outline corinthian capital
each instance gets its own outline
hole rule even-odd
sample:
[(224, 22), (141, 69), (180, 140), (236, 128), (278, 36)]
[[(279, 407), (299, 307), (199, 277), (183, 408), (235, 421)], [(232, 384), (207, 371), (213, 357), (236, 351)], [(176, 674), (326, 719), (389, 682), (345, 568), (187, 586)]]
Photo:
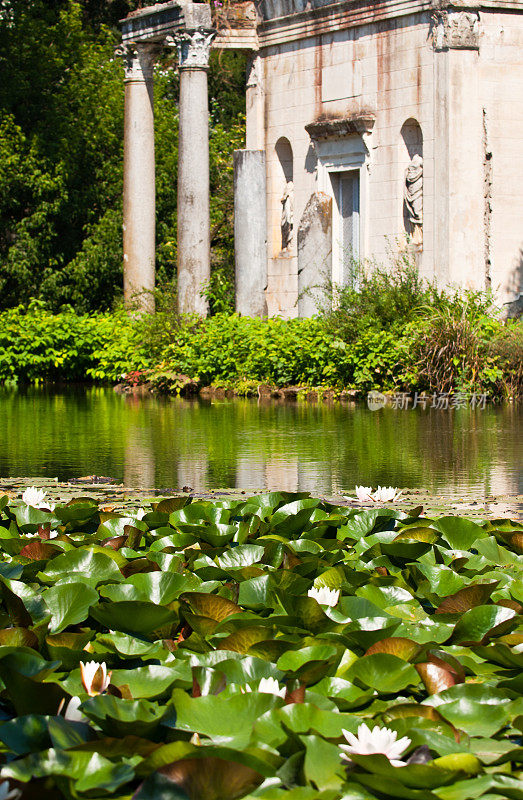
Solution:
[(123, 44), (116, 48), (115, 54), (123, 58), (126, 81), (143, 81), (152, 79), (155, 60), (161, 52), (161, 47), (154, 43), (132, 43), (128, 44)]
[(217, 33), (214, 29), (200, 27), (194, 30), (186, 30), (167, 38), (166, 45), (175, 45), (178, 50), (179, 66), (181, 69), (186, 68), (194, 68), (207, 69), (209, 64), (209, 60), (211, 44)]

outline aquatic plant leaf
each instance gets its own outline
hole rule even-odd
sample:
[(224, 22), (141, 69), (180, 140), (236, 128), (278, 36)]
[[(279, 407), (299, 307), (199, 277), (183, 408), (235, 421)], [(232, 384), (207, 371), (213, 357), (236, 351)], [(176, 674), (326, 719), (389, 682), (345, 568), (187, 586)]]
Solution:
[(505, 633), (517, 619), (516, 612), (512, 609), (491, 605), (479, 605), (464, 613), (456, 625), (452, 638), (454, 642), (463, 643), (481, 643), (496, 630)]
[(62, 585), (57, 585), (43, 592), (42, 597), (51, 615), (49, 626), (50, 633), (59, 633), (69, 626), (86, 620), (93, 605), (98, 602), (98, 593), (94, 589), (82, 582), (76, 582)]
[(474, 607), (485, 604), (499, 584), (499, 581), (490, 583), (476, 584), (470, 585), (445, 598), (437, 608), (435, 613), (451, 614), (452, 613), (461, 614), (469, 610)]
[(440, 518), (433, 523), (433, 528), (440, 532), (450, 547), (455, 550), (469, 550), (476, 541), (481, 538), (487, 536), (486, 531), (481, 527), (475, 523), (464, 518), (447, 516)]
[(124, 601), (120, 602), (101, 602), (91, 608), (91, 616), (100, 623), (110, 629), (134, 635), (149, 637), (153, 635), (155, 631), (170, 623), (176, 622), (178, 618), (176, 613), (163, 606), (159, 606), (152, 602), (140, 601)]
[(120, 571), (113, 558), (108, 553), (98, 552), (92, 547), (81, 547), (56, 557), (48, 565), (46, 569), (42, 571), (42, 581), (50, 583), (54, 583), (65, 577), (80, 580), (85, 579), (86, 584), (92, 579), (97, 584), (112, 581), (119, 581), (123, 579)]
[(162, 768), (161, 773), (184, 791), (190, 800), (236, 800), (242, 797), (262, 783), (264, 777), (249, 767), (232, 761), (210, 756), (204, 759), (184, 759)]
[(420, 646), (413, 641), (404, 637), (388, 637), (375, 643), (368, 648), (365, 654), (367, 656), (377, 653), (387, 653), (398, 657), (406, 661), (411, 661), (417, 656), (421, 649)]
[(391, 654), (378, 652), (358, 659), (348, 670), (346, 674), (347, 679), (352, 681), (358, 679), (368, 686), (384, 694), (396, 693), (411, 685), (419, 684), (419, 677), (415, 669), (403, 659)]

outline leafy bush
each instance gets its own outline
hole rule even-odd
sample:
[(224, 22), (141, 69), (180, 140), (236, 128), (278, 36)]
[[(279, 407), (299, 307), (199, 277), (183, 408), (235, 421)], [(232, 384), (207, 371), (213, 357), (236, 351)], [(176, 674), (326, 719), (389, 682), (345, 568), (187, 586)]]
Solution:
[(327, 329), (345, 341), (352, 342), (369, 329), (401, 331), (403, 327), (415, 318), (417, 313), (424, 307), (433, 304), (438, 298), (438, 293), (433, 286), (426, 283), (419, 275), (417, 267), (408, 257), (400, 254), (391, 260), (390, 266), (386, 268), (378, 264), (365, 264), (354, 260), (353, 269), (354, 281), (341, 287), (327, 278), (322, 288), (319, 313)]
[(244, 378), (282, 385), (301, 383), (320, 384), (348, 381), (351, 367), (343, 342), (338, 342), (326, 332), (318, 321), (313, 319), (299, 319), (286, 321), (276, 318), (267, 320), (230, 315), (219, 314), (206, 320), (197, 320), (179, 329), (175, 340), (166, 350), (164, 356), (176, 370), (187, 374), (198, 375), (203, 383)]
[(491, 347), (496, 338), (503, 335), (503, 327), (494, 315), (489, 299), (480, 294), (471, 292), (440, 300), (440, 308), (427, 309), (418, 322), (411, 327), (413, 335), (410, 355), (419, 388), (441, 392), (464, 391), (479, 391), (492, 389), (503, 377), (500, 362)]
[[(263, 319), (220, 313), (207, 319), (177, 314), (175, 288), (157, 293), (157, 314), (132, 319), (121, 310), (112, 314), (78, 315), (66, 308), (61, 314), (51, 314), (40, 301), (34, 301), (26, 311), (21, 307), (0, 313), (0, 380), (73, 380), (118, 381), (122, 373), (153, 368), (148, 377), (163, 391), (171, 382), (174, 390), (187, 383), (187, 376), (202, 385), (217, 384), (251, 394), (253, 386), (263, 382), (279, 386), (297, 385), (372, 390), (488, 391), (492, 396), (516, 395), (521, 389), (522, 324), (501, 325), (494, 317), (470, 309), (464, 301), (454, 309), (435, 310), (400, 330), (370, 325), (348, 341), (337, 335), (319, 318), (284, 320), (279, 318)], [(178, 373), (186, 376), (180, 385)]]
[(116, 381), (122, 372), (141, 368), (148, 365), (139, 329), (126, 314), (100, 315), (77, 315), (71, 309), (52, 315), (41, 301), (33, 301), (27, 310), (20, 306), (0, 313), (0, 380), (34, 381), (39, 380), (85, 380)]
[[(281, 492), (212, 502), (181, 497), (162, 500), (141, 512), (107, 513), (86, 497), (49, 508), (33, 489), (32, 505), (0, 499), (0, 584), (2, 599), (0, 646), (2, 774), (4, 796), (20, 787), (29, 796), (57, 800), (81, 797), (150, 800), (238, 800), (381, 800), (385, 797), (454, 800), (477, 798), (519, 798), (521, 791), (521, 701), (523, 569), (520, 557), (523, 525), (508, 520), (478, 523), (454, 517), (428, 518), (396, 509), (339, 507), (305, 495)], [(353, 735), (348, 764), (340, 749)], [(381, 731), (365, 737), (361, 725)], [(361, 747), (364, 737), (375, 747)]]
[(494, 359), (499, 366), (500, 374), (497, 381), (499, 393), (508, 397), (517, 398), (523, 398), (523, 320), (506, 325), (489, 344), (489, 357)]

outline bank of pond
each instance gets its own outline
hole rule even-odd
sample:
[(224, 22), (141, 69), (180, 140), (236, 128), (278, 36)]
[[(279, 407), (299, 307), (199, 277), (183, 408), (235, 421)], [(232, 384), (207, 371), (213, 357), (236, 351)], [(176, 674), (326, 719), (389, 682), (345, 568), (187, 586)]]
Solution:
[(97, 383), (124, 384), (127, 389), (145, 386), (156, 393), (191, 394), (215, 390), (244, 395), (272, 393), (350, 398), (374, 391), (428, 395), (487, 395), (491, 400), (516, 399), (523, 394), (523, 322), (503, 322), (481, 310), (471, 311), (467, 304), (434, 312), (403, 323), (401, 316), (386, 323), (375, 316), (326, 315), (303, 319), (249, 318), (223, 313), (205, 319), (185, 317), (163, 311), (136, 319), (124, 313), (77, 315), (70, 309), (54, 315), (36, 300), (27, 309), (20, 307), (0, 312), (0, 380), (5, 382), (88, 381)]

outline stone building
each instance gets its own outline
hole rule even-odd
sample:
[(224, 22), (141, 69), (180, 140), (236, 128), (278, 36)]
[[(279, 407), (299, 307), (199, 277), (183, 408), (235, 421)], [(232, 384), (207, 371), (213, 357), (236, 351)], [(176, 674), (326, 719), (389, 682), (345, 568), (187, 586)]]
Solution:
[(210, 275), (207, 75), (210, 47), (247, 50), (249, 58), (246, 98), (246, 148), (235, 153), (236, 308), (245, 315), (307, 316), (315, 312), (314, 287), (331, 278), (338, 285), (354, 279), (354, 262), (387, 262), (390, 252), (405, 252), (416, 261), (421, 275), (440, 284), (482, 289), (491, 287), (510, 315), (521, 310), (523, 295), (523, 0), (336, 0), (262, 0), (212, 5), (184, 0), (169, 0), (133, 13), (122, 22), (122, 55), (124, 59), (126, 94), (124, 194), (124, 265), (126, 298), (154, 287), (155, 228), (153, 62), (167, 46), (178, 49), (180, 74), (178, 208), (178, 277), (180, 310), (206, 313), (207, 306), (198, 289)]
[[(254, 205), (250, 229), (238, 208), (237, 240), (238, 310), (261, 313), (264, 300), (269, 315), (307, 315), (314, 312), (313, 296), (302, 291), (321, 282), (327, 274), (336, 282), (350, 281), (354, 259), (388, 261), (387, 249), (410, 251), (422, 275), (443, 284), (495, 290), (499, 301), (514, 309), (523, 287), (523, 2), (519, 0), (488, 0), (448, 3), (441, 0), (262, 0), (257, 6), (257, 51), (252, 54), (247, 90), (247, 148), (237, 160), (236, 180), (243, 207), (247, 185)], [(267, 259), (261, 246), (260, 191), (265, 191), (267, 230)], [(254, 288), (266, 282), (265, 297), (255, 300)]]

